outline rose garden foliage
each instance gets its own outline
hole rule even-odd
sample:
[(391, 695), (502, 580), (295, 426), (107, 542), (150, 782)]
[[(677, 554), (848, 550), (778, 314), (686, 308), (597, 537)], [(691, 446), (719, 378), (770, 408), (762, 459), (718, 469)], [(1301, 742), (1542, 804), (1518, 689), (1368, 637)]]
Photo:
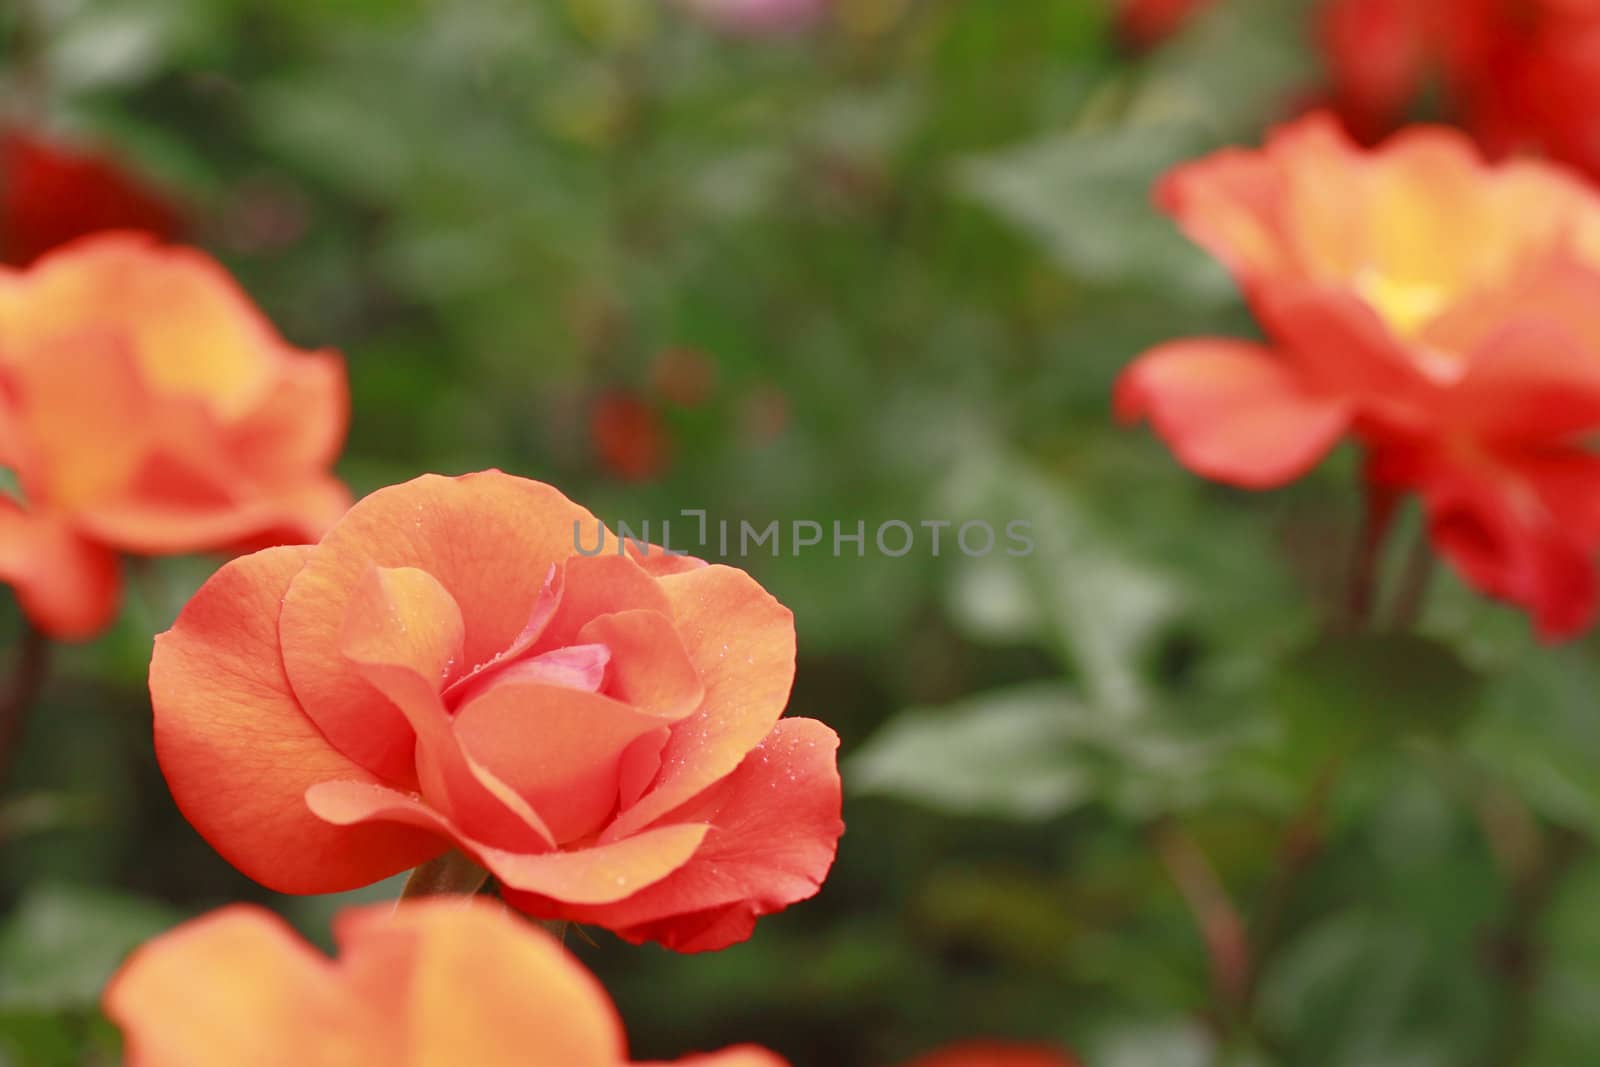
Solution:
[[(1600, 673), (1594, 662), (1600, 411), (1600, 6), (1585, 0), (483, 0), (162, 0), (20, 0), (0, 7), (0, 635), (0, 1066), (700, 1065), (707, 1067), (1570, 1067), (1599, 1059)], [(955, 532), (980, 527), (1024, 537), (980, 553)]]

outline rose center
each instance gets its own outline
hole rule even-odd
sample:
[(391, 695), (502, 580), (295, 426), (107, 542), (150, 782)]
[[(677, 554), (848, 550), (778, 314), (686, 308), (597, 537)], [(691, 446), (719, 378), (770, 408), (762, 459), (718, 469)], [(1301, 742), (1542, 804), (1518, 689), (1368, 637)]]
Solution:
[(1368, 266), (1356, 279), (1356, 287), (1361, 296), (1371, 305), (1398, 336), (1408, 339), (1413, 337), (1445, 308), (1451, 295), (1446, 287), (1433, 283), (1397, 279)]
[(524, 682), (558, 686), (588, 692), (599, 692), (604, 684), (611, 655), (610, 649), (604, 644), (595, 643), (569, 646), (519, 658), (502, 655), (489, 665), (492, 669), (480, 668), (446, 688), (443, 695), (447, 709), (452, 713), (491, 686), (503, 682)]

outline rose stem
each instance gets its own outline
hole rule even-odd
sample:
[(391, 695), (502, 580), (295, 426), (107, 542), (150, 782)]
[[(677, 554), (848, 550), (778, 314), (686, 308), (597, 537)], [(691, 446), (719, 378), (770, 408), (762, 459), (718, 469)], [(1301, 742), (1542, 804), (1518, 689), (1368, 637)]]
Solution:
[(1365, 489), (1364, 515), (1348, 580), (1346, 607), (1346, 622), (1349, 630), (1359, 632), (1369, 624), (1375, 599), (1383, 547), (1390, 529), (1398, 500), (1397, 494), (1391, 489), (1369, 483)]
[(1242, 1021), (1242, 1009), (1251, 971), (1251, 954), (1244, 923), (1214, 867), (1199, 846), (1173, 823), (1162, 823), (1150, 830), (1151, 843), (1191, 913), (1206, 948), (1211, 967), (1211, 978), (1214, 1000), (1220, 1014), (1221, 1035)]
[(1425, 605), (1435, 562), (1435, 558), (1425, 528), (1418, 533), (1406, 562), (1390, 614), (1389, 625), (1394, 630), (1408, 630), (1416, 624)]
[(49, 645), (44, 634), (25, 622), (14, 670), (9, 688), (0, 698), (0, 786), (4, 786), (20, 746), (28, 711), (37, 697), (47, 672)]
[(414, 869), (401, 893), (400, 900), (442, 895), (474, 895), (486, 880), (489, 873), (458, 850), (453, 849)]

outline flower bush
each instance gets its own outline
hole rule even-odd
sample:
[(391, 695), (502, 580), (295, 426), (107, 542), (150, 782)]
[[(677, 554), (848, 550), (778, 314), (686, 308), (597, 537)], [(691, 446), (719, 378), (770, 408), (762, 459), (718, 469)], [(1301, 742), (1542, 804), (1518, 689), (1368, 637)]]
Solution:
[[(1571, 1067), (1594, 1060), (1600, 743), (1595, 652), (1600, 285), (1590, 0), (1047, 0), (1023, 5), (924, 0), (454, 0), (446, 4), (15, 3), (0, 8), (0, 862), (0, 1064), (11, 1067), (545, 1064), (884, 1067)], [(972, 530), (1016, 534), (975, 552)]]

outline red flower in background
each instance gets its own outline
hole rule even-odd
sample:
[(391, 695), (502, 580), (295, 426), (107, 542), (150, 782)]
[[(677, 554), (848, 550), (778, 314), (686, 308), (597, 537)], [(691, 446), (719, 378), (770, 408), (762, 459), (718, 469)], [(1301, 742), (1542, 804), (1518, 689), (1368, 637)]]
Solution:
[(1349, 127), (1364, 140), (1375, 140), (1399, 126), (1414, 106), (1435, 87), (1442, 93), (1446, 117), (1462, 122), (1493, 155), (1531, 149), (1600, 176), (1600, 5), (1591, 0), (1327, 0), (1320, 16), (1320, 35), (1330, 72), (1335, 100)]
[(1481, 95), (1474, 126), (1487, 146), (1496, 151), (1535, 150), (1579, 168), (1593, 178), (1600, 178), (1600, 5), (1574, 0), (1558, 11), (1551, 0), (1551, 11), (1537, 21), (1513, 54), (1505, 70), (1491, 77)]
[(816, 720), (782, 717), (795, 670), (793, 615), (742, 571), (651, 551), (618, 556), (613, 535), (599, 554), (583, 555), (598, 539), (594, 517), (547, 485), (492, 471), (453, 479), (429, 475), (360, 500), (316, 546), (272, 549), (232, 561), (203, 586), (156, 645), (150, 671), (157, 757), (180, 810), (221, 854), (251, 878), (284, 893), (323, 893), (362, 887), (458, 847), (494, 875), (507, 902), (536, 916), (603, 925), (634, 943), (653, 940), (684, 952), (716, 949), (748, 937), (757, 919), (816, 893), (831, 864), (841, 828), (835, 734)]
[(1204, 8), (1211, 6), (1217, 0), (1117, 0), (1116, 23), (1119, 35), (1136, 48), (1151, 48), (1177, 33)]
[(973, 1041), (948, 1046), (907, 1063), (903, 1067), (1080, 1067), (1079, 1061), (1055, 1049), (1043, 1046), (993, 1041)]
[(626, 481), (650, 481), (665, 472), (671, 457), (671, 439), (665, 422), (657, 408), (632, 390), (613, 389), (600, 394), (591, 408), (589, 425), (592, 447), (602, 466), (613, 476)]
[(1328, 116), (1313, 116), (1276, 132), (1260, 151), (1229, 150), (1179, 168), (1162, 182), (1158, 199), (1191, 237), (1230, 267), (1267, 333), (1269, 344), (1214, 338), (1174, 341), (1145, 354), (1126, 370), (1117, 386), (1117, 408), (1124, 418), (1148, 418), (1186, 467), (1208, 477), (1253, 489), (1281, 485), (1304, 473), (1347, 433), (1367, 446), (1372, 481), (1386, 489), (1419, 491), (1426, 505), (1434, 545), (1478, 589), (1526, 607), (1547, 639), (1577, 633), (1593, 620), (1599, 595), (1593, 556), (1600, 541), (1600, 459), (1586, 447), (1586, 436), (1600, 429), (1600, 197), (1565, 173), (1533, 161), (1487, 166), (1465, 137), (1441, 128), (1414, 128), (1370, 153), (1355, 147)]
[[(343, 911), (334, 922), (340, 957), (331, 961), (300, 939), (280, 918), (256, 906), (233, 905), (184, 924), (139, 948), (112, 980), (104, 996), (105, 1012), (125, 1033), (127, 1067), (379, 1067), (625, 1067), (629, 1063), (622, 1023), (600, 983), (549, 935), (486, 901), (456, 898), (388, 904)], [(782, 1059), (763, 1049), (746, 1046), (676, 1061), (684, 1067), (784, 1067)]]
[(182, 226), (180, 212), (170, 200), (110, 157), (82, 151), (26, 132), (12, 131), (0, 135), (0, 262), (25, 267), (41, 255), (80, 236), (108, 230), (142, 231), (165, 240), (178, 237)]
[(118, 605), (119, 555), (163, 555), (205, 551), (233, 551), (314, 539), (346, 508), (350, 497), (329, 471), (344, 437), (348, 404), (343, 362), (332, 352), (304, 352), (285, 343), (223, 269), (200, 251), (158, 246), (143, 236), (118, 234), (87, 237), (42, 258), (27, 270), (0, 269), (0, 465), (14, 472), (22, 497), (0, 495), (0, 579), (12, 585), (33, 625), (58, 638), (90, 636), (108, 622)]

